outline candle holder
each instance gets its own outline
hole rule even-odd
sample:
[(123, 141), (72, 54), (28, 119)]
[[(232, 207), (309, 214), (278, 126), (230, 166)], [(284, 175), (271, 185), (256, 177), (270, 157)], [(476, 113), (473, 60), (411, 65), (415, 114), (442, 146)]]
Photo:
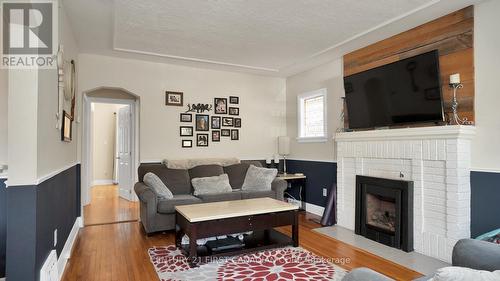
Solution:
[(460, 117), (457, 110), (459, 104), (456, 95), (458, 89), (462, 89), (463, 88), (463, 84), (459, 83), (450, 83), (449, 85), (451, 89), (452, 87), (453, 93), (453, 97), (451, 105), (453, 114), (453, 119), (449, 122), (453, 121), (458, 125), (463, 125), (468, 124), (470, 123), (466, 117), (462, 118), (460, 118)]

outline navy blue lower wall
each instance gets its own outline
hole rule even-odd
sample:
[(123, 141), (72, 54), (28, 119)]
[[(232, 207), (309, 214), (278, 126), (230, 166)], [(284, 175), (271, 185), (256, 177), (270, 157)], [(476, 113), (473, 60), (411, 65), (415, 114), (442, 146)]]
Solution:
[(6, 192), (7, 194), (5, 183), (6, 179), (0, 179), (0, 278), (5, 277), (5, 273), (6, 251), (6, 224), (7, 226), (6, 220), (7, 218), (6, 213), (7, 209), (6, 204)]
[(478, 172), (473, 171), (471, 174), (471, 236), (476, 237), (487, 232), (500, 228), (499, 204), (500, 202), (500, 173)]
[[(56, 249), (59, 257), (72, 228), (80, 212), (80, 186), (79, 181), (80, 165), (76, 165), (37, 185), (8, 187), (7, 192), (7, 204), (8, 208), (7, 219), (7, 256), (6, 275), (9, 281), (24, 281), (39, 280), (39, 271), (51, 250)], [(56, 247), (53, 246), (54, 230), (58, 229), (58, 239)]]
[[(324, 197), (322, 189), (327, 187), (327, 192), (329, 193), (333, 184), (337, 183), (337, 167), (336, 163), (332, 162), (308, 161), (302, 160), (287, 160), (287, 173), (302, 173), (307, 177), (305, 190), (306, 194), (306, 202), (312, 204), (323, 207), (325, 206), (327, 197)], [(298, 190), (295, 186), (291, 192), (294, 197), (297, 198)]]

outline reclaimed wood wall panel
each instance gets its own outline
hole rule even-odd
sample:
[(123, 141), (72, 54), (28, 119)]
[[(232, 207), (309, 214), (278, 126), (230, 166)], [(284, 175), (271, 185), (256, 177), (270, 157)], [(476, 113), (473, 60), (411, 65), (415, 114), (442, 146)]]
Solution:
[[(474, 70), (473, 47), (474, 15), (473, 5), (465, 8), (399, 34), (345, 55), (343, 58), (344, 62), (344, 77), (380, 66), (424, 53), (433, 50), (439, 50), (439, 56), (445, 115), (449, 118), (451, 110), (451, 103), (452, 93), (448, 86), (450, 74), (460, 73), (464, 88), (458, 91), (459, 113), (462, 117), (467, 117), (469, 121), (474, 121)], [(348, 113), (346, 108), (346, 115), (345, 124), (347, 129), (348, 122), (347, 118)]]

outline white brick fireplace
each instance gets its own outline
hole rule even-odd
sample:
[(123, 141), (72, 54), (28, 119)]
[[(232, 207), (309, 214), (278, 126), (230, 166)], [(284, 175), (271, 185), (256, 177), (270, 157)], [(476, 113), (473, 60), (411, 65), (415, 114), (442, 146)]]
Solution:
[(338, 225), (354, 230), (355, 222), (355, 203), (356, 175), (361, 175), (414, 181), (414, 251), (450, 262), (452, 248), (458, 239), (470, 237), (470, 162), (471, 140), (475, 133), (475, 126), (437, 126), (435, 127), (413, 128), (337, 133), (335, 139), (337, 146), (337, 190), (337, 207)]

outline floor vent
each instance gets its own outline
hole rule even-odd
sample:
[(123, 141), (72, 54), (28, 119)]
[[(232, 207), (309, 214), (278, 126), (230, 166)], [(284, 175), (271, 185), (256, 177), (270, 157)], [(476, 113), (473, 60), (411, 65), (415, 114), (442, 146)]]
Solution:
[(58, 278), (57, 259), (57, 255), (56, 250), (52, 250), (50, 253), (41, 269), (40, 274), (40, 281), (59, 281)]

